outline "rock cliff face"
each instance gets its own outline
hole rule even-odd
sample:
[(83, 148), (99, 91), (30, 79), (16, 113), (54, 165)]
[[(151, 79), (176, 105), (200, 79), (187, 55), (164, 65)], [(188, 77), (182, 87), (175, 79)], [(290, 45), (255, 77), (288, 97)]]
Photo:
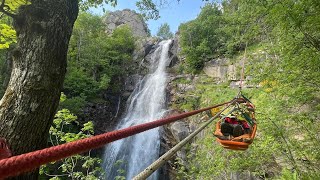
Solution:
[(214, 78), (218, 81), (223, 81), (223, 82), (227, 80), (237, 80), (236, 71), (236, 66), (228, 61), (228, 59), (224, 58), (215, 59), (205, 63), (204, 69), (203, 69), (206, 74), (210, 77)]
[(120, 11), (110, 12), (104, 21), (106, 25), (106, 32), (107, 34), (111, 34), (116, 28), (120, 26), (127, 25), (131, 28), (134, 36), (139, 37), (145, 37), (149, 36), (149, 31), (147, 25), (143, 20), (139, 14), (134, 11), (127, 9), (125, 9)]
[[(230, 81), (230, 88), (237, 88), (239, 87), (241, 82), (240, 81), (241, 76), (240, 73), (242, 66), (243, 61), (242, 61), (235, 63), (226, 58), (217, 58), (219, 59), (214, 59), (205, 63), (203, 70), (206, 75), (213, 78), (218, 83), (229, 81)], [(252, 88), (257, 86), (250, 84), (251, 77), (249, 76), (245, 76), (245, 78), (242, 83), (243, 88)]]

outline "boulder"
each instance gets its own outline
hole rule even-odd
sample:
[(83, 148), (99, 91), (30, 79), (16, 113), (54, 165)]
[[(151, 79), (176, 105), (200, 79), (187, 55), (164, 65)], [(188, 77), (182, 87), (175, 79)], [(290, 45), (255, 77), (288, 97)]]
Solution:
[(128, 25), (131, 29), (135, 37), (148, 37), (149, 35), (149, 31), (147, 25), (141, 17), (141, 15), (132, 10), (127, 9), (123, 9), (125, 10), (110, 12), (108, 15), (104, 20), (104, 22), (106, 25), (106, 32), (107, 34), (111, 34), (117, 27), (125, 25)]
[(189, 135), (189, 133), (188, 124), (186, 122), (182, 121), (177, 121), (173, 123), (172, 123), (170, 127), (170, 129), (174, 137), (178, 142), (182, 140)]

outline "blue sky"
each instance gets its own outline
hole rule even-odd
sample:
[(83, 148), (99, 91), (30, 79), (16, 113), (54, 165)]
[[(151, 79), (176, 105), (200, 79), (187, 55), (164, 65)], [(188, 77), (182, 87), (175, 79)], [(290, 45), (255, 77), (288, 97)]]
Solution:
[[(149, 20), (147, 23), (152, 35), (155, 35), (160, 25), (164, 23), (168, 23), (170, 26), (170, 28), (173, 33), (177, 31), (178, 27), (180, 24), (196, 18), (199, 13), (200, 13), (201, 9), (205, 4), (206, 3), (201, 0), (180, 0), (179, 4), (177, 0), (168, 0), (169, 4), (169, 5), (160, 9), (160, 14), (161, 18), (157, 20)], [(112, 7), (108, 5), (105, 5), (104, 8), (111, 11), (126, 9), (132, 9), (137, 11), (135, 4), (137, 0), (118, 0), (118, 4), (116, 7)], [(102, 9), (103, 8), (99, 8), (97, 9), (91, 9), (94, 13), (101, 14), (103, 14)]]

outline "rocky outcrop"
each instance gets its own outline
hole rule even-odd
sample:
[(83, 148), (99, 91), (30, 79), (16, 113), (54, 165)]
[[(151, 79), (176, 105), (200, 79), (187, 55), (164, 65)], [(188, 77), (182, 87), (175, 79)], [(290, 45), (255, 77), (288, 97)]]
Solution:
[(170, 61), (168, 61), (167, 67), (171, 68), (177, 66), (180, 61), (179, 53), (180, 53), (179, 39), (179, 35), (177, 33), (174, 38), (169, 51), (169, 55)]
[(101, 95), (103, 99), (102, 99), (98, 102), (88, 102), (82, 111), (78, 116), (79, 121), (83, 122), (92, 121), (94, 124), (95, 130), (95, 134), (99, 134), (104, 133), (104, 132), (113, 130), (113, 128), (117, 123), (118, 120), (122, 115), (125, 111), (126, 102), (127, 98), (123, 96), (122, 96), (121, 92), (123, 91), (117, 92), (113, 92), (110, 90), (108, 90)]
[(141, 38), (136, 41), (135, 46), (136, 47), (133, 54), (133, 60), (137, 68), (135, 72), (136, 73), (144, 74), (148, 73), (148, 71), (150, 64), (150, 59), (153, 53), (158, 46), (159, 40), (158, 38), (151, 37), (147, 37), (145, 38)]
[(127, 9), (123, 9), (125, 10), (110, 12), (108, 15), (104, 20), (104, 22), (106, 25), (106, 32), (107, 34), (111, 34), (116, 28), (124, 25), (128, 25), (131, 29), (133, 33), (134, 36), (139, 37), (145, 37), (149, 36), (149, 31), (147, 25), (141, 17), (141, 15), (132, 10)]
[(214, 78), (218, 81), (224, 82), (228, 80), (237, 80), (236, 70), (236, 66), (228, 61), (228, 59), (224, 58), (220, 58), (218, 59), (214, 59), (210, 61), (205, 63), (204, 69), (203, 69), (206, 74), (210, 77)]
[[(185, 138), (190, 134), (189, 126), (186, 119), (182, 119), (184, 120), (179, 121), (166, 125), (163, 126), (161, 130), (161, 137), (160, 156), (168, 151), (177, 144)], [(177, 175), (177, 174), (176, 170), (178, 166), (182, 164), (186, 164), (186, 158), (187, 152), (186, 147), (183, 147), (182, 149), (177, 152), (174, 158), (167, 162), (165, 164), (160, 170), (160, 174), (159, 179), (161, 180), (176, 179)], [(171, 115), (176, 115), (182, 112), (179, 111), (173, 110), (172, 110), (168, 112), (168, 116)]]
[(239, 88), (241, 84), (243, 88), (255, 88), (259, 87), (258, 85), (254, 85), (249, 81), (253, 78), (250, 76), (246, 76), (244, 77), (246, 78), (241, 81), (240, 72), (242, 68), (242, 61), (235, 63), (231, 63), (229, 59), (225, 58), (217, 58), (219, 59), (214, 59), (205, 63), (203, 70), (207, 76), (214, 78), (214, 80), (218, 83), (229, 81), (230, 81), (230, 88)]

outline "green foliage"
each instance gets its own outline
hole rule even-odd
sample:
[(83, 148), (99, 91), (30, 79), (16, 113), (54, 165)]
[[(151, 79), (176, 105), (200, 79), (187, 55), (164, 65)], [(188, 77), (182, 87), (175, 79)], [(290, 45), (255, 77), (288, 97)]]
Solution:
[(188, 72), (196, 73), (202, 70), (205, 61), (211, 58), (216, 57), (222, 54), (225, 50), (224, 46), (226, 35), (221, 29), (223, 27), (224, 21), (221, 11), (216, 4), (207, 4), (202, 10), (198, 17), (196, 19), (181, 25), (179, 28), (181, 38), (181, 42), (182, 54), (186, 55), (186, 60), (185, 65)]
[(296, 171), (293, 172), (287, 169), (283, 169), (281, 173), (281, 177), (278, 179), (283, 180), (298, 180), (298, 176)]
[(142, 17), (146, 20), (152, 19), (156, 20), (160, 18), (159, 11), (155, 3), (151, 0), (141, 0), (136, 2), (136, 5), (138, 8), (142, 13)]
[(116, 29), (110, 37), (104, 31), (104, 25), (102, 21), (102, 17), (82, 12), (75, 24), (73, 34), (70, 41), (68, 57), (69, 65), (64, 86), (64, 92), (70, 97), (82, 96), (80, 97), (92, 98), (96, 97), (102, 91), (108, 89), (112, 80), (123, 74), (129, 72), (125, 69), (129, 63), (130, 64), (131, 57), (134, 47), (134, 38), (129, 27), (125, 26)]
[(76, 96), (74, 97), (68, 98), (64, 101), (59, 103), (59, 109), (66, 109), (71, 110), (69, 111), (75, 114), (79, 114), (77, 115), (81, 114), (81, 111), (84, 107), (86, 103), (86, 97), (80, 96)]
[(25, 5), (30, 4), (30, 1), (28, 0), (6, 0), (1, 2), (0, 13), (0, 49), (5, 49), (9, 48), (10, 44), (15, 43), (16, 43), (16, 32), (13, 28), (11, 24), (10, 17), (11, 17), (15, 14), (17, 10), (21, 5)]
[(120, 166), (125, 162), (122, 160), (117, 160), (114, 164), (115, 167), (119, 167), (118, 169), (117, 172), (117, 177), (116, 175), (115, 180), (123, 180), (127, 179), (125, 177), (126, 171), (124, 169), (120, 168)]
[(25, 5), (30, 3), (30, 1), (28, 0), (5, 0), (4, 3), (5, 1), (4, 6), (5, 4), (4, 10), (8, 12), (13, 13), (22, 5)]
[(67, 98), (65, 94), (62, 92), (60, 96), (60, 103), (64, 102)]
[(87, 10), (91, 7), (96, 7), (100, 6), (104, 4), (110, 4), (112, 6), (116, 6), (117, 4), (117, 0), (79, 0), (80, 8), (83, 10)]
[[(212, 134), (216, 125), (214, 123), (211, 128), (206, 130), (204, 138), (199, 139), (194, 142), (198, 145), (192, 147), (187, 155), (187, 159), (188, 165), (182, 167), (178, 169), (179, 174), (178, 179), (220, 179), (229, 178), (231, 173), (244, 173), (249, 172), (257, 176), (263, 176), (271, 171), (277, 171), (277, 166), (275, 166), (273, 157), (281, 154), (280, 147), (280, 143), (277, 143), (277, 138), (273, 135), (278, 131), (272, 128), (272, 125), (268, 119), (264, 119), (259, 116), (258, 119), (259, 134), (249, 149), (243, 152), (239, 151), (229, 151), (222, 148), (215, 140), (215, 138)], [(196, 82), (194, 91), (186, 92), (184, 97), (188, 97), (191, 93), (199, 99), (197, 103), (188, 100), (187, 102), (198, 107), (196, 109), (227, 101), (234, 97), (237, 93), (237, 89), (229, 89), (228, 83), (216, 85), (214, 79), (203, 76), (199, 76), (199, 78)], [(247, 90), (243, 93), (252, 95), (261, 94), (260, 90), (254, 90)], [(257, 102), (257, 98), (254, 98), (254, 103)], [(259, 108), (262, 104), (257, 103)], [(261, 113), (260, 109), (256, 114)], [(266, 107), (270, 107), (267, 104)]]
[(13, 44), (16, 43), (16, 37), (15, 30), (12, 28), (10, 19), (7, 17), (0, 17), (0, 96), (2, 97), (3, 94), (6, 89), (6, 83), (7, 83), (10, 76), (9, 68), (8, 66), (9, 64), (7, 60), (8, 60), (9, 51), (12, 50)]
[(98, 90), (98, 83), (91, 77), (87, 74), (86, 73), (84, 69), (80, 69), (70, 66), (69, 66), (68, 70), (69, 70), (68, 74), (66, 77), (64, 87), (65, 93), (71, 96), (81, 96), (79, 95), (87, 96), (91, 96), (95, 95)]
[[(65, 159), (60, 162), (54, 162), (47, 165), (41, 167), (40, 173), (42, 176), (53, 177), (50, 179), (64, 179), (68, 178), (77, 179), (88, 179), (97, 180), (103, 178), (103, 171), (101, 167), (102, 160), (91, 156), (90, 152), (87, 154), (76, 155)], [(93, 123), (90, 121), (84, 124), (82, 128), (78, 131), (79, 122), (77, 121), (77, 117), (70, 113), (70, 111), (66, 109), (61, 109), (63, 110), (58, 111), (53, 122), (53, 124), (49, 131), (50, 135), (50, 143), (53, 145), (57, 145), (85, 138), (92, 136), (94, 132), (93, 127)]]
[(170, 27), (168, 23), (163, 23), (165, 24), (161, 24), (161, 25), (158, 29), (157, 36), (161, 38), (162, 39), (169, 39), (173, 38), (173, 35), (171, 31), (170, 32)]
[(16, 33), (14, 29), (8, 25), (6, 24), (0, 24), (0, 49), (5, 49), (9, 48), (10, 44), (15, 43), (16, 43)]
[[(206, 133), (210, 134), (203, 139), (198, 142), (199, 146), (195, 155), (190, 154), (188, 155), (190, 163), (185, 172), (185, 176), (191, 179), (201, 179), (205, 178), (210, 179), (221, 179), (226, 178), (228, 180), (229, 174), (237, 172), (250, 172), (258, 175), (262, 175), (269, 170), (267, 167), (271, 169), (272, 161), (272, 155), (276, 150), (278, 146), (270, 146), (270, 142), (274, 142), (274, 139), (268, 139), (264, 140), (258, 139), (248, 150), (244, 152), (240, 151), (229, 151), (224, 149), (216, 142), (214, 138), (211, 134), (213, 130), (210, 130)], [(266, 167), (261, 168), (261, 163)]]

